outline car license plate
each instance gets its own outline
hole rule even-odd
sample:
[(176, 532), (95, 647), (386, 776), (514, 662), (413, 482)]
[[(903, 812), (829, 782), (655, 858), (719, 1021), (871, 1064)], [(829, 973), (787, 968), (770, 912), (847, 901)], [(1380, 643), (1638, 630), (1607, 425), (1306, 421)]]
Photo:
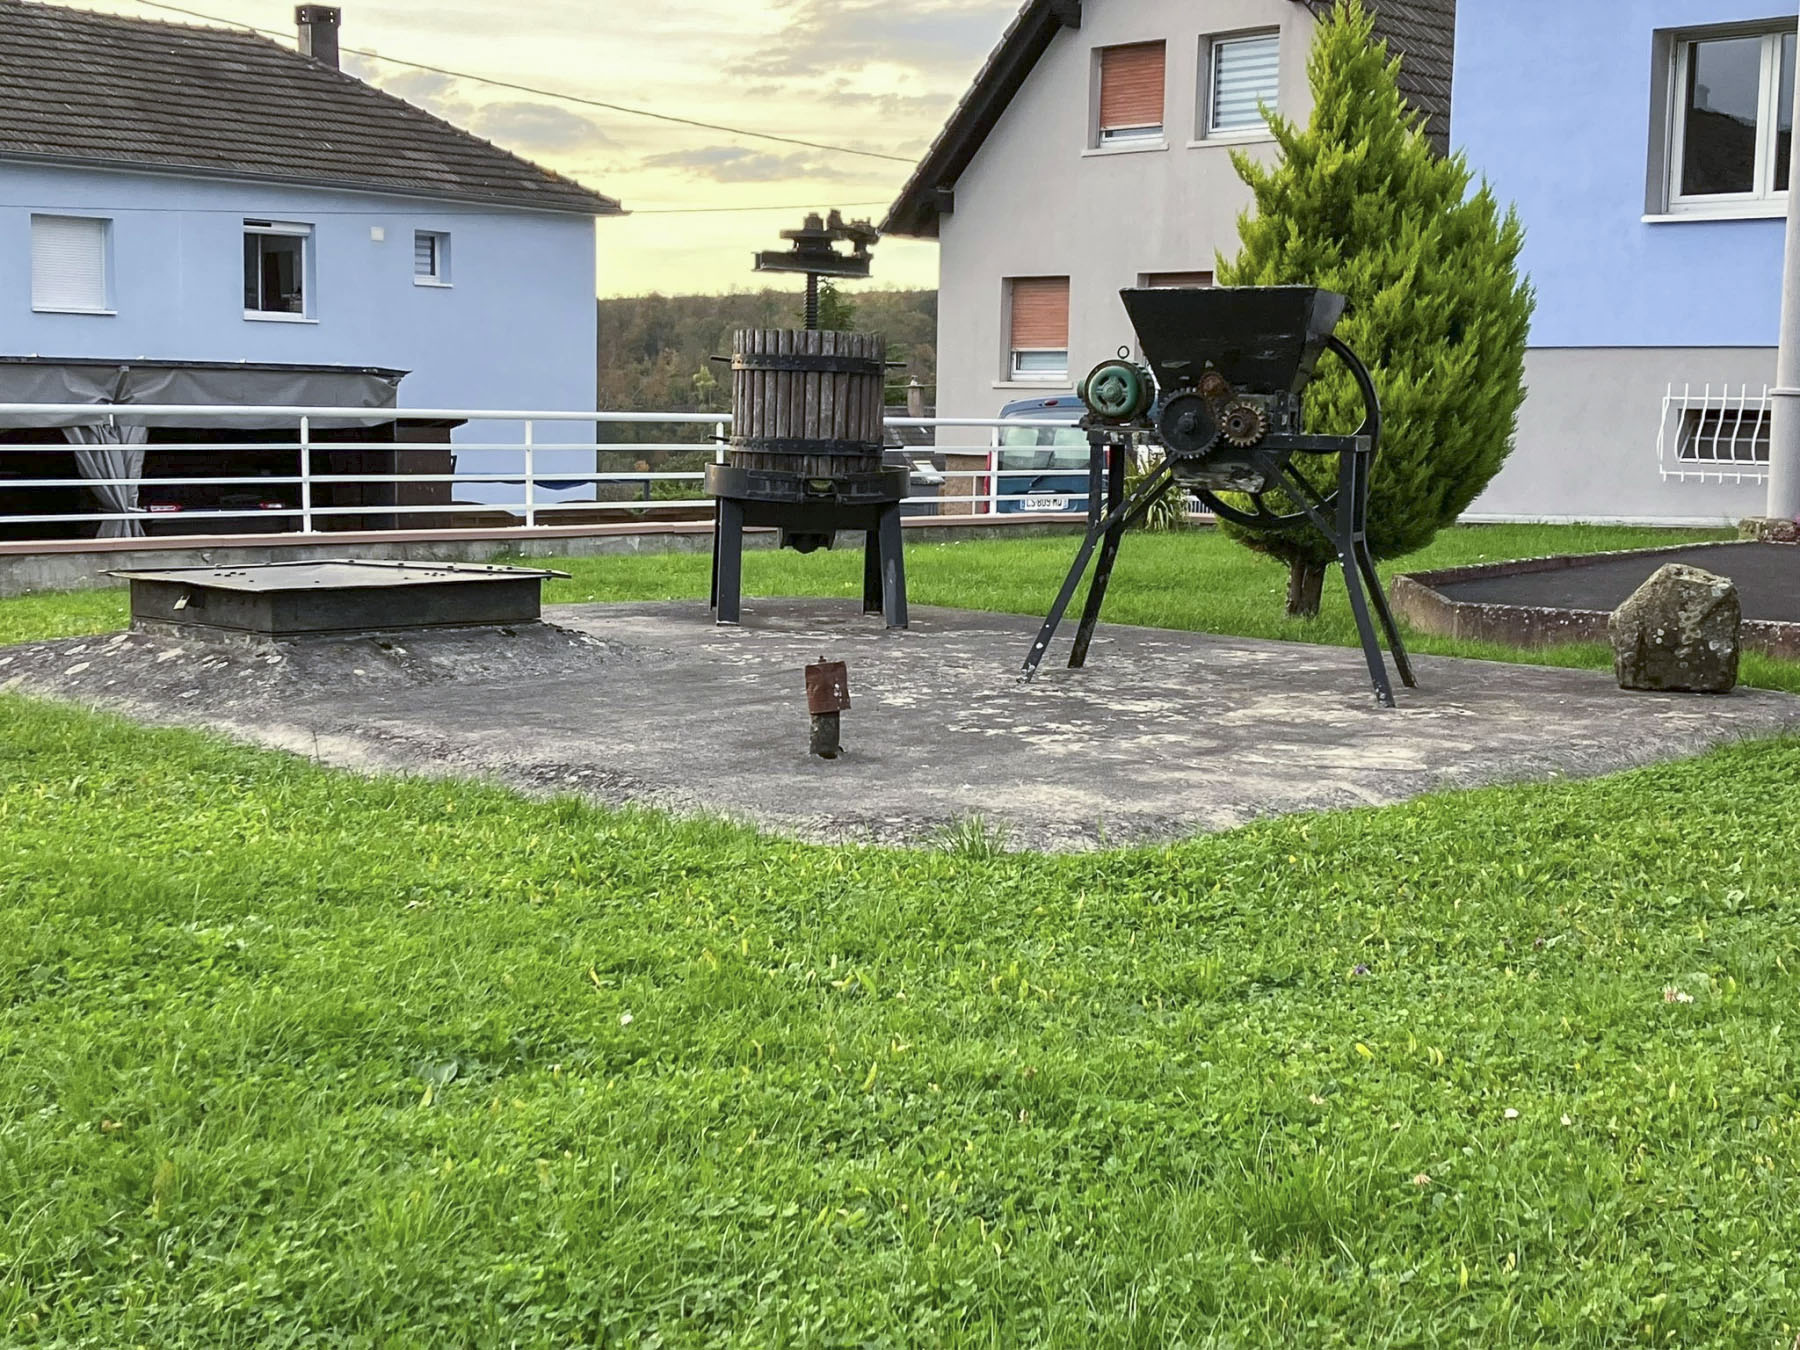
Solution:
[(1070, 507), (1070, 498), (1065, 495), (1041, 495), (1037, 496), (1025, 496), (1022, 500), (1022, 511), (1030, 513), (1045, 513), (1066, 512)]

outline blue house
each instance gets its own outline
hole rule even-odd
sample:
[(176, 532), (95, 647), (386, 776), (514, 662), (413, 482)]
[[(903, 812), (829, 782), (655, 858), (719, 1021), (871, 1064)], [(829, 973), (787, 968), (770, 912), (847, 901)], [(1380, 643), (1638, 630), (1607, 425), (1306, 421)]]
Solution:
[[(161, 402), (373, 404), (421, 408), (589, 410), (595, 405), (595, 217), (620, 214), (620, 204), (367, 85), (338, 69), (339, 10), (310, 4), (298, 8), (298, 52), (248, 32), (122, 18), (18, 0), (0, 0), (0, 401), (88, 401), (81, 392), (161, 382)], [(479, 452), (463, 456), (463, 471), (484, 468)], [(591, 443), (592, 427), (568, 436)]]
[(1518, 449), (1474, 510), (1489, 515), (1709, 523), (1762, 513), (1769, 451), (1768, 390), (1774, 383), (1794, 101), (1796, 18), (1792, 0), (1462, 0), (1457, 19), (1452, 137), (1503, 199), (1515, 201), (1528, 232), (1524, 263), (1539, 293)]

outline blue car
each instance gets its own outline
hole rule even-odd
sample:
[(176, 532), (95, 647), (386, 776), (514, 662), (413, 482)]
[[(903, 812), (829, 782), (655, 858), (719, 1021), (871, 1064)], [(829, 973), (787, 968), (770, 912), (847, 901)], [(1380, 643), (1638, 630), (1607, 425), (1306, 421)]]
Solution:
[[(1089, 452), (1087, 434), (1076, 427), (1024, 427), (996, 429), (994, 454), (993, 509), (998, 513), (1086, 513), (1087, 506)], [(1079, 417), (1084, 411), (1081, 401), (1072, 394), (1018, 400), (1002, 407), (1000, 418), (1036, 420)]]

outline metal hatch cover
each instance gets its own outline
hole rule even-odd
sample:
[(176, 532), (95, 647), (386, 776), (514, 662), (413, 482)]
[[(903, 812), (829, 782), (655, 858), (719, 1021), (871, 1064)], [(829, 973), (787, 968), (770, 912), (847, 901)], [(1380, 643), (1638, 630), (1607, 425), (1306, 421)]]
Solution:
[(132, 626), (164, 626), (201, 636), (213, 632), (281, 639), (451, 627), (508, 626), (540, 620), (542, 581), (568, 575), (554, 570), (493, 565), (341, 559), (307, 562), (117, 570), (108, 574), (130, 582)]

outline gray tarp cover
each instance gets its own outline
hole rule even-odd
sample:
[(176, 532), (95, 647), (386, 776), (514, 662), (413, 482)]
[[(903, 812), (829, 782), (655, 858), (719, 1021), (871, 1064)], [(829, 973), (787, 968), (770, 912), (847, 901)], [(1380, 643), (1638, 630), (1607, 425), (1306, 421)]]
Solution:
[[(402, 371), (286, 367), (0, 360), (0, 403), (74, 404), (78, 403), (395, 408)], [(107, 415), (54, 417), (17, 413), (0, 415), (0, 428), (64, 428), (103, 425)], [(243, 430), (293, 429), (297, 419), (245, 415), (222, 419), (207, 418), (203, 425)], [(349, 417), (311, 420), (316, 430), (377, 425), (391, 419)], [(149, 425), (172, 425), (168, 419), (148, 419)], [(120, 412), (116, 421), (128, 424), (135, 420)]]

